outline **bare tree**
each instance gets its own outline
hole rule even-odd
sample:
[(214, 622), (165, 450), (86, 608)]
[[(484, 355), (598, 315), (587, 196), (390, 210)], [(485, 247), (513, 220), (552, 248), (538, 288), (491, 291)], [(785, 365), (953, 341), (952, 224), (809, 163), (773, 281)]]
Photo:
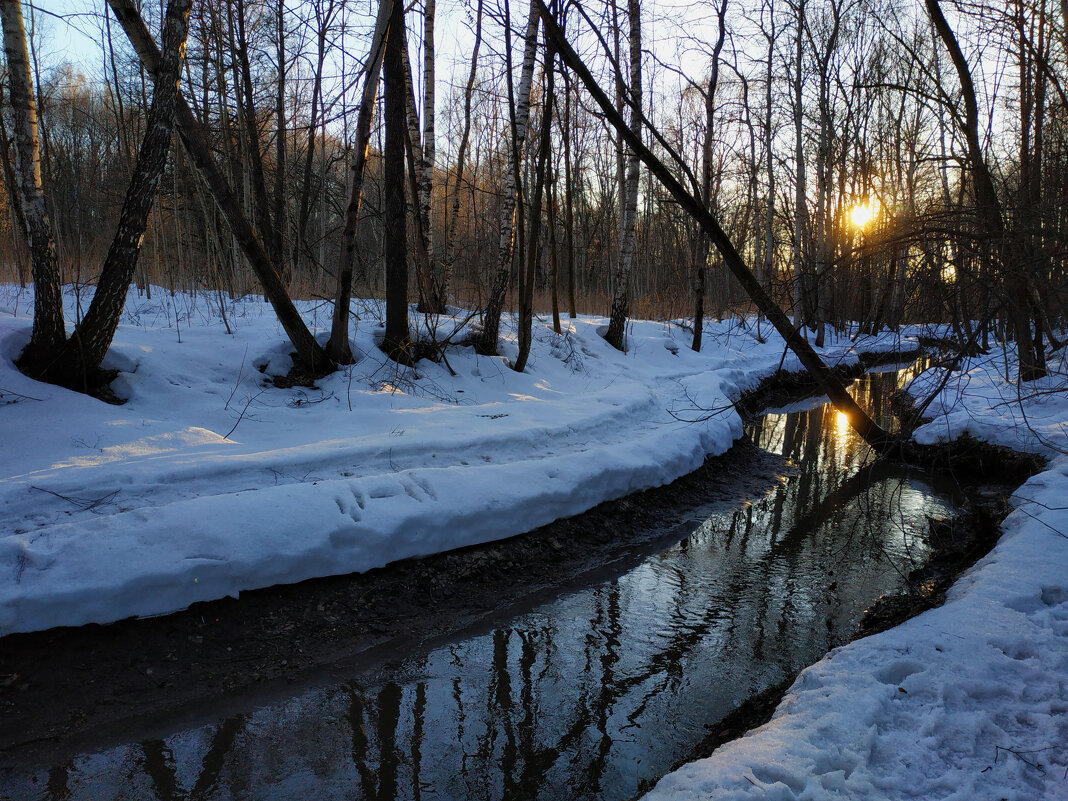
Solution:
[[(629, 300), (637, 209), (640, 160), (632, 148), (627, 153), (626, 181), (621, 221), (619, 257), (615, 279), (615, 288), (606, 340), (618, 350), (625, 350), (624, 334), (629, 308)], [(642, 134), (642, 121), (641, 28), (639, 0), (628, 0), (629, 42), (630, 49), (629, 72), (629, 83), (626, 94), (626, 103), (630, 110), (630, 131), (633, 138), (640, 141)]]
[(515, 102), (515, 114), (500, 215), (500, 242), (496, 268), (483, 319), (483, 327), (475, 349), (485, 355), (493, 355), (497, 353), (500, 319), (509, 282), (510, 270), (515, 248), (517, 206), (520, 199), (516, 176), (527, 133), (531, 91), (536, 53), (539, 16), (537, 0), (531, 0), (530, 11), (524, 39), (524, 53), (521, 75)]
[(38, 132), (36, 99), (31, 78), (25, 31), (20, 0), (1, 0), (0, 5), (9, 83), (9, 96), (12, 112), (18, 195), (26, 228), (25, 232), (30, 252), (35, 294), (34, 320), (31, 340), (22, 357), (26, 365), (46, 365), (63, 345), (66, 339), (55, 239), (42, 188), (40, 142)]
[(385, 122), (385, 144), (383, 156), (386, 289), (386, 326), (382, 349), (392, 359), (405, 363), (410, 361), (410, 338), (408, 326), (406, 204), (404, 190), (404, 150), (406, 131), (405, 106), (408, 95), (405, 84), (404, 45), (405, 32), (403, 3), (393, 2), (384, 54)]

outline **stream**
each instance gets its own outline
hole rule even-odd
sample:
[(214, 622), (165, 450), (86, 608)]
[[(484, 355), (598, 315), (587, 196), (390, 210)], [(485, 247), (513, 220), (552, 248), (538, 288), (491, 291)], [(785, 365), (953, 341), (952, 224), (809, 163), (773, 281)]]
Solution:
[[(863, 612), (877, 597), (903, 586), (904, 576), (927, 558), (929, 519), (951, 517), (963, 497), (953, 482), (877, 463), (838, 413), (815, 400), (765, 414), (745, 429), (754, 445), (782, 456), (784, 476), (754, 501), (728, 509), (710, 507), (689, 517), (688, 536), (613, 577), (568, 591), (509, 618), (316, 687), (295, 687), (291, 697), (177, 726), (162, 737), (85, 750), (54, 765), (0, 765), (0, 799), (58, 799), (628, 799), (640, 794), (679, 762), (699, 752), (710, 727), (750, 697), (782, 683), (849, 638)], [(857, 401), (885, 420), (889, 397), (917, 368), (869, 373), (852, 386)]]

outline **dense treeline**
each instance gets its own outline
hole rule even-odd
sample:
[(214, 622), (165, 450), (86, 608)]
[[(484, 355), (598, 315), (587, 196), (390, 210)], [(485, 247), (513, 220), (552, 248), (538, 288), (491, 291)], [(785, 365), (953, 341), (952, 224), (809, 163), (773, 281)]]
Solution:
[[(1029, 341), (1028, 377), (1041, 373), (1045, 347), (1056, 341), (1063, 313), (1064, 237), (1068, 224), (1068, 23), (1052, 0), (904, 5), (877, 0), (728, 0), (676, 12), (601, 1), (553, 6), (550, 12), (620, 111), (624, 121), (713, 214), (764, 288), (820, 341), (826, 326), (856, 319), (874, 328), (910, 320), (951, 321), (962, 345), (983, 346), (992, 332)], [(436, 5), (426, 0), (405, 13), (402, 53), (410, 301), (432, 312), (447, 303), (495, 313), (494, 303), (544, 312), (620, 312), (689, 320), (754, 309), (697, 223), (643, 166), (567, 66), (547, 49), (537, 6), (472, 0), (442, 8), (449, 25), (435, 21)], [(378, 296), (385, 292), (384, 254), (388, 251), (384, 103), (375, 63), (375, 8), (342, 0), (204, 0), (193, 7), (180, 87), (222, 173), (283, 283), (293, 297), (334, 299), (364, 101), (372, 104), (353, 252), (353, 293)], [(102, 4), (95, 61), (48, 58), (47, 34), (27, 37), (39, 118), (41, 167), (62, 281), (95, 284), (117, 223), (154, 93), (154, 79)], [(246, 250), (177, 136), (151, 208), (135, 278), (137, 286), (261, 292)], [(14, 125), (5, 75), (0, 147), (4, 164), (1, 267), (10, 279), (30, 281), (30, 258), (17, 190)], [(151, 31), (161, 29), (160, 4), (141, 8)]]

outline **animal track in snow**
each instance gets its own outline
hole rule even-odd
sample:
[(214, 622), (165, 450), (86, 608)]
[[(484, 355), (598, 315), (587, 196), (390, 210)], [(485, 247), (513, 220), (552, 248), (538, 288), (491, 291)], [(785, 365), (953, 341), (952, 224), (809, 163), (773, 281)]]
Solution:
[(887, 685), (898, 685), (907, 677), (926, 670), (926, 666), (918, 662), (907, 660), (903, 660), (885, 666), (875, 671), (874, 676), (880, 682)]

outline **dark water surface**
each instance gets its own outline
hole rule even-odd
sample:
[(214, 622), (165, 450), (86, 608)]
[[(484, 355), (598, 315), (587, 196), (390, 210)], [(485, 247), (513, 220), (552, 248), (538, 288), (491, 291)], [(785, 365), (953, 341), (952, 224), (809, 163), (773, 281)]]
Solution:
[[(958, 499), (955, 488), (884, 466), (868, 467), (869, 453), (832, 408), (810, 404), (763, 417), (747, 429), (755, 444), (785, 456), (793, 466), (787, 479), (770, 487), (767, 495), (742, 508), (711, 513), (683, 541), (612, 580), (565, 595), (498, 626), (331, 686), (302, 690), (291, 698), (155, 739), (82, 754), (55, 767), (0, 770), (0, 799), (625, 799), (635, 796), (699, 746), (708, 729), (743, 700), (796, 674), (846, 639), (870, 601), (900, 585), (903, 575), (926, 558), (928, 518), (950, 516)], [(879, 410), (907, 374), (883, 371), (853, 385), (861, 404)]]

